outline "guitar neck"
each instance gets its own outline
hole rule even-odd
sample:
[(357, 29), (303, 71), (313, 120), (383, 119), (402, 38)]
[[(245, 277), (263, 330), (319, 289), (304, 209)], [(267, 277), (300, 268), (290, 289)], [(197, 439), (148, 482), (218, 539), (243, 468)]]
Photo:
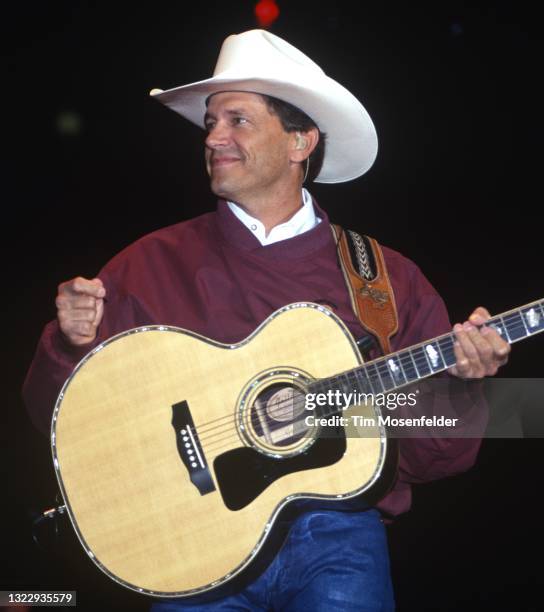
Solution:
[[(319, 393), (334, 389), (347, 394), (355, 392), (375, 395), (389, 393), (399, 388), (441, 372), (454, 365), (456, 361), (454, 350), (455, 334), (451, 332), (446, 334), (374, 360), (361, 366), (326, 379), (314, 382), (311, 386), (312, 392)], [(544, 300), (542, 299), (491, 318), (485, 325), (494, 329), (507, 341), (511, 344), (544, 331)]]

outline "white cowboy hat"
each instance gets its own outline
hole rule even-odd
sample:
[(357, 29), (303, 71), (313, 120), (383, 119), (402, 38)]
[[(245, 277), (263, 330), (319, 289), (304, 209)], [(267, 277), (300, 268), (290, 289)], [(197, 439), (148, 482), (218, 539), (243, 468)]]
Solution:
[(327, 136), (325, 155), (321, 171), (315, 180), (324, 183), (334, 183), (352, 180), (364, 174), (374, 162), (377, 152), (377, 135), (372, 120), (363, 106), (348, 90), (325, 74), (322, 69), (303, 53), (279, 37), (262, 30), (253, 30), (227, 37), (223, 43), (212, 78), (167, 90), (152, 89), (150, 95), (202, 128), (206, 107), (206, 99), (212, 94), (224, 91), (245, 91), (269, 95), (290, 103), (306, 113)]

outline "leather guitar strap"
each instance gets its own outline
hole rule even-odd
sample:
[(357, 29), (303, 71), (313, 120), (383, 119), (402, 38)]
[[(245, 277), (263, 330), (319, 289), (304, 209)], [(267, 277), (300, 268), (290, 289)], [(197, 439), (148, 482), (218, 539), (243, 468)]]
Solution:
[(398, 319), (395, 300), (381, 248), (377, 241), (367, 236), (362, 236), (350, 230), (345, 231), (339, 225), (330, 224), (337, 244), (339, 259), (349, 293), (353, 310), (364, 329), (374, 336), (378, 341), (384, 355), (391, 353), (390, 338), (398, 331)]

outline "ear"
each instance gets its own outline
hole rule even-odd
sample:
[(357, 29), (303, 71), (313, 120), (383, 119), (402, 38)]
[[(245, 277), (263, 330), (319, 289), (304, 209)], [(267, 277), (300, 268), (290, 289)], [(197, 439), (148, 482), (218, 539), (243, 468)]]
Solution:
[(319, 139), (319, 133), (317, 128), (312, 128), (305, 132), (292, 132), (291, 135), (290, 162), (299, 163), (306, 160), (315, 148)]

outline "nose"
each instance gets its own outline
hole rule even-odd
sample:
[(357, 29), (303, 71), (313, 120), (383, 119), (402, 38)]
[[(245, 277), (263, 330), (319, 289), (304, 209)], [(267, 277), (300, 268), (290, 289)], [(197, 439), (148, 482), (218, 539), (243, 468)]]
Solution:
[(223, 146), (227, 146), (230, 142), (230, 130), (228, 126), (225, 122), (217, 121), (214, 125), (208, 128), (208, 133), (205, 140), (206, 146), (211, 149), (215, 149)]

